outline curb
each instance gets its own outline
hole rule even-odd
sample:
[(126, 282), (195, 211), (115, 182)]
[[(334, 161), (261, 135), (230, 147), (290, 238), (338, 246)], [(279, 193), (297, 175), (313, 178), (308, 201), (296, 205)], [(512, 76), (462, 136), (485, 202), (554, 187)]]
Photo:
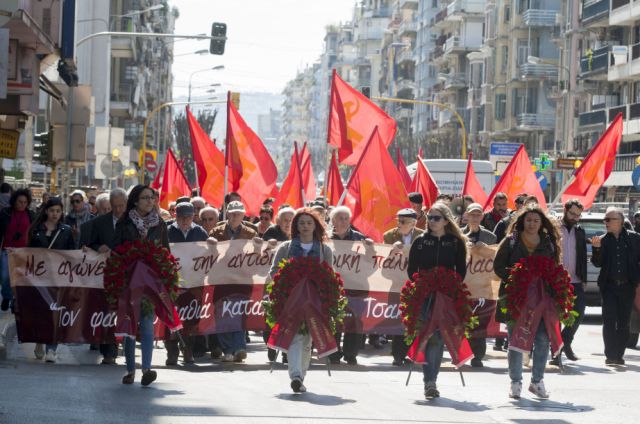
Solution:
[(7, 348), (10, 342), (15, 339), (17, 333), (15, 320), (13, 314), (8, 314), (0, 319), (0, 360), (7, 360)]

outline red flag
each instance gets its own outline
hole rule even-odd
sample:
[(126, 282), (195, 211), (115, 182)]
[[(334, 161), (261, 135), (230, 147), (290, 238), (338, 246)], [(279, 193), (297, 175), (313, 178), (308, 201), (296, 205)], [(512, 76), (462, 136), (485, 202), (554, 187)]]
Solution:
[(224, 194), (224, 157), (222, 153), (210, 139), (187, 107), (186, 111), (191, 141), (193, 156), (197, 172), (197, 182), (199, 186), (200, 195), (210, 204), (218, 207), (223, 204)]
[(291, 158), (289, 171), (279, 191), (274, 203), (274, 210), (278, 210), (279, 206), (283, 204), (288, 204), (295, 209), (299, 208), (304, 206), (302, 195), (304, 189), (302, 177), (302, 172), (300, 166), (300, 155), (299, 155), (296, 142), (294, 142), (294, 151)]
[(227, 136), (225, 153), (226, 157), (226, 164), (229, 168), (229, 191), (235, 191), (240, 195), (249, 216), (258, 216), (264, 200), (272, 195), (276, 186), (277, 174), (277, 169), (269, 153), (260, 139), (246, 123), (230, 100), (230, 93), (228, 93), (227, 110)]
[(301, 176), (305, 192), (305, 200), (308, 202), (315, 199), (316, 195), (316, 184), (313, 172), (311, 160), (311, 156), (306, 141), (303, 145), (302, 149), (299, 153)]
[(462, 193), (463, 196), (468, 195), (472, 196), (475, 202), (482, 205), (486, 204), (488, 199), (487, 195), (479, 181), (475, 173), (472, 162), (472, 153), (469, 153), (468, 161)]
[(409, 191), (411, 186), (412, 181), (410, 176), (404, 163), (400, 152), (400, 148), (396, 147), (397, 164), (397, 168), (406, 189)]
[(396, 211), (408, 206), (407, 191), (376, 126), (371, 135), (347, 185), (348, 197), (346, 202), (353, 212), (352, 222), (361, 232), (367, 235), (376, 242), (383, 242), (383, 232), (396, 227)]
[(339, 149), (338, 155), (340, 164), (355, 165), (362, 154), (366, 143), (366, 135), (371, 133), (374, 126), (378, 126), (379, 133), (385, 148), (390, 145), (395, 135), (397, 128), (396, 121), (361, 93), (342, 80), (334, 68), (331, 90), (330, 113), (328, 124), (328, 144)]
[(622, 138), (623, 124), (622, 113), (619, 113), (607, 129), (599, 140), (590, 151), (581, 165), (576, 172), (574, 180), (565, 191), (562, 196), (563, 203), (570, 199), (575, 198), (579, 199), (586, 209), (589, 209), (592, 205), (597, 192), (611, 174), (620, 142)]
[(164, 174), (162, 184), (160, 191), (160, 207), (169, 210), (169, 203), (177, 199), (182, 196), (190, 196), (191, 192), (191, 188), (172, 151), (169, 148), (165, 159)]
[(156, 175), (153, 181), (150, 186), (152, 188), (156, 190), (159, 190), (161, 186), (160, 176), (162, 173), (163, 169), (163, 165), (162, 163), (159, 170), (158, 170)]
[(508, 198), (508, 207), (515, 210), (515, 199), (518, 194), (523, 193), (527, 193), (536, 197), (540, 206), (545, 209), (547, 206), (544, 194), (532, 168), (530, 160), (523, 145), (521, 145), (492, 191), (484, 205), (485, 211), (492, 209), (492, 200), (497, 192), (504, 192)]
[(424, 164), (421, 156), (418, 156), (417, 167), (409, 192), (418, 192), (422, 194), (424, 200), (424, 204), (427, 209), (430, 208), (433, 203), (435, 203), (436, 199), (439, 194), (439, 189), (430, 173)]
[(337, 205), (342, 194), (344, 190), (344, 186), (342, 181), (337, 162), (335, 156), (335, 151), (332, 151), (330, 165), (329, 170), (327, 176), (327, 192), (325, 195), (328, 200), (329, 204), (333, 206)]
[(424, 158), (424, 154), (423, 149), (422, 147), (419, 147), (418, 156), (422, 157), (423, 158)]

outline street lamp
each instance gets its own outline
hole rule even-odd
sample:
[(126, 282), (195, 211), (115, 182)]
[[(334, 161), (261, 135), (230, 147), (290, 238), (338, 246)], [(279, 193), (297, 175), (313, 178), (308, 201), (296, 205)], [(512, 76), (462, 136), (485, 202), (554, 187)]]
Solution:
[(209, 71), (222, 70), (224, 69), (224, 65), (219, 65), (214, 67), (197, 70), (191, 73), (189, 77), (188, 94), (188, 101), (192, 101), (191, 100), (192, 77), (197, 73), (199, 73)]

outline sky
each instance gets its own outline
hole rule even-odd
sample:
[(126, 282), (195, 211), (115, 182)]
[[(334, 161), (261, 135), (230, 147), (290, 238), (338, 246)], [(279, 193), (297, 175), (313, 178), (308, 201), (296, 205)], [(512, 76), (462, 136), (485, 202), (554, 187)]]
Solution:
[[(296, 72), (317, 61), (322, 51), (326, 26), (351, 20), (355, 0), (170, 0), (170, 6), (178, 8), (180, 15), (176, 21), (175, 34), (187, 34), (210, 33), (213, 21), (227, 23), (227, 40), (224, 56), (190, 54), (209, 47), (209, 40), (177, 41), (174, 46), (174, 59), (173, 68), (174, 82), (173, 93), (175, 98), (187, 95), (190, 73), (224, 64), (224, 70), (195, 73), (192, 78), (192, 97), (204, 100), (228, 90), (241, 92), (254, 91), (280, 93), (287, 82), (295, 77)], [(216, 83), (221, 83), (222, 87), (209, 87)], [(213, 88), (217, 93), (206, 93)]]

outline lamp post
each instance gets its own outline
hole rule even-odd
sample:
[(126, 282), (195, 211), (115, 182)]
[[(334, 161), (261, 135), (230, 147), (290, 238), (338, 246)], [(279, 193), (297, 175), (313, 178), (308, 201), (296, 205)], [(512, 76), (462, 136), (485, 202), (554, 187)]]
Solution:
[(201, 49), (193, 52), (185, 53), (184, 53), (172, 56), (175, 57), (173, 58), (178, 57), (190, 55), (204, 55), (209, 53), (210, 52), (206, 49)]
[(189, 77), (188, 94), (188, 100), (190, 103), (191, 99), (192, 79), (193, 75), (197, 73), (205, 72), (207, 71), (222, 70), (224, 69), (224, 65), (219, 65), (214, 67), (197, 70), (191, 73)]

